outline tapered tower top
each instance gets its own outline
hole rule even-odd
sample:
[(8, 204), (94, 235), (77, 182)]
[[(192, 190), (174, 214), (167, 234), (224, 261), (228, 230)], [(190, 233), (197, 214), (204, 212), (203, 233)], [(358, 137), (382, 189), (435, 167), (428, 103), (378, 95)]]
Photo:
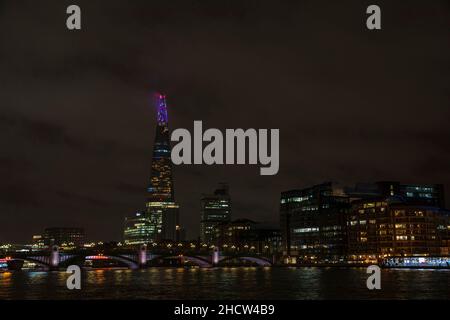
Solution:
[(158, 125), (163, 126), (167, 126), (168, 122), (168, 117), (166, 101), (166, 97), (165, 95), (160, 93), (156, 93), (155, 96), (156, 103), (157, 109), (157, 119)]

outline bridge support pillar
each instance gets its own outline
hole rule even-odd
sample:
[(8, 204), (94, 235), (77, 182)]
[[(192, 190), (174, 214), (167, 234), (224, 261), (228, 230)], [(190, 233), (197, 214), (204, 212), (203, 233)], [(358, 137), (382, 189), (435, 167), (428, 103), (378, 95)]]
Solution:
[(146, 245), (142, 245), (139, 250), (138, 255), (138, 263), (140, 268), (145, 268), (147, 265), (147, 247)]
[(51, 247), (50, 260), (50, 269), (52, 269), (54, 270), (58, 268), (60, 262), (60, 258), (59, 247), (56, 245), (55, 245)]
[(215, 246), (213, 250), (212, 257), (212, 265), (215, 266), (219, 263), (219, 257), (220, 253), (219, 251), (219, 247)]

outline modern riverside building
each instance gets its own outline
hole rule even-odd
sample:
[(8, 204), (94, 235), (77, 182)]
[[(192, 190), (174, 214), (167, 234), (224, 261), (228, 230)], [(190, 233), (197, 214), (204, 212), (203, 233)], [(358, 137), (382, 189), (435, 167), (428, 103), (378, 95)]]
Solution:
[(150, 184), (148, 188), (148, 197), (144, 212), (135, 215), (131, 217), (126, 218), (125, 222), (124, 239), (125, 243), (132, 244), (136, 244), (147, 243), (162, 240), (178, 240), (180, 228), (179, 223), (179, 205), (175, 202), (173, 177), (172, 170), (170, 138), (168, 123), (168, 115), (166, 101), (166, 97), (158, 93), (155, 98), (157, 109), (157, 122), (151, 169), (151, 175)]
[(349, 214), (348, 223), (348, 257), (350, 261), (367, 262), (375, 262), (388, 257), (414, 257), (449, 256), (450, 212), (441, 208), (410, 203), (402, 197), (391, 196), (391, 197), (367, 199), (352, 202), (352, 209)]
[(201, 199), (201, 210), (200, 233), (201, 241), (205, 243), (211, 244), (215, 242), (214, 228), (218, 224), (231, 221), (231, 198), (229, 194), (229, 188), (227, 184), (222, 183), (216, 191), (211, 195), (204, 194)]
[(398, 182), (384, 181), (367, 184), (358, 184), (353, 187), (337, 188), (335, 184), (327, 183), (300, 190), (285, 191), (281, 194), (280, 215), (284, 255), (300, 261), (333, 262), (342, 261), (375, 262), (388, 257), (422, 256), (449, 256), (449, 211), (444, 209), (444, 193), (443, 186), (438, 184), (423, 185), (417, 184), (405, 184)]
[(45, 246), (49, 246), (54, 245), (65, 247), (82, 247), (84, 243), (84, 231), (82, 228), (62, 227), (53, 227), (51, 228), (45, 228), (43, 236), (43, 242)]
[(328, 182), (304, 189), (282, 192), (280, 204), (280, 222), (283, 241), (283, 254), (289, 257), (293, 256), (299, 260), (312, 261), (343, 261), (346, 254), (346, 214), (349, 208), (349, 198), (343, 193), (341, 189), (336, 188), (331, 182)]

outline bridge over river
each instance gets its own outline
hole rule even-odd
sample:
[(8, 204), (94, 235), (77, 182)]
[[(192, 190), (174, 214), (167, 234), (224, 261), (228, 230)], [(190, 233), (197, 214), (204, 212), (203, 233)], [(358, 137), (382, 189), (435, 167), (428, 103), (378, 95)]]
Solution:
[(225, 265), (231, 261), (251, 264), (259, 266), (268, 267), (273, 265), (273, 258), (259, 255), (253, 255), (249, 253), (231, 254), (230, 253), (222, 254), (215, 247), (208, 255), (205, 251), (181, 250), (151, 251), (145, 246), (135, 249), (121, 249), (99, 250), (86, 248), (67, 251), (62, 251), (57, 245), (43, 251), (23, 252), (11, 252), (0, 258), (0, 260), (7, 264), (8, 269), (21, 269), (24, 262), (32, 262), (47, 270), (55, 270), (66, 267), (74, 264), (83, 266), (86, 260), (112, 260), (131, 269), (145, 268), (149, 266), (157, 266), (168, 260), (176, 260), (179, 265), (195, 265), (206, 268)]

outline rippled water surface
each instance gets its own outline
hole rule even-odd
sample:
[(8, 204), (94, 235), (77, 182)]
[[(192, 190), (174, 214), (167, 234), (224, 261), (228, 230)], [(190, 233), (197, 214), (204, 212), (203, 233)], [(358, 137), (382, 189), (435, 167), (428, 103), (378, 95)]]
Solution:
[(420, 270), (398, 269), (382, 270), (381, 283), (382, 289), (370, 291), (366, 288), (366, 280), (368, 276), (364, 268), (341, 269), (337, 268), (247, 268), (221, 268), (201, 269), (153, 268), (142, 270), (95, 270), (82, 272), (82, 290), (68, 290), (66, 286), (67, 274), (63, 272), (35, 272), (25, 271), (0, 273), (0, 299), (450, 299), (450, 270)]

